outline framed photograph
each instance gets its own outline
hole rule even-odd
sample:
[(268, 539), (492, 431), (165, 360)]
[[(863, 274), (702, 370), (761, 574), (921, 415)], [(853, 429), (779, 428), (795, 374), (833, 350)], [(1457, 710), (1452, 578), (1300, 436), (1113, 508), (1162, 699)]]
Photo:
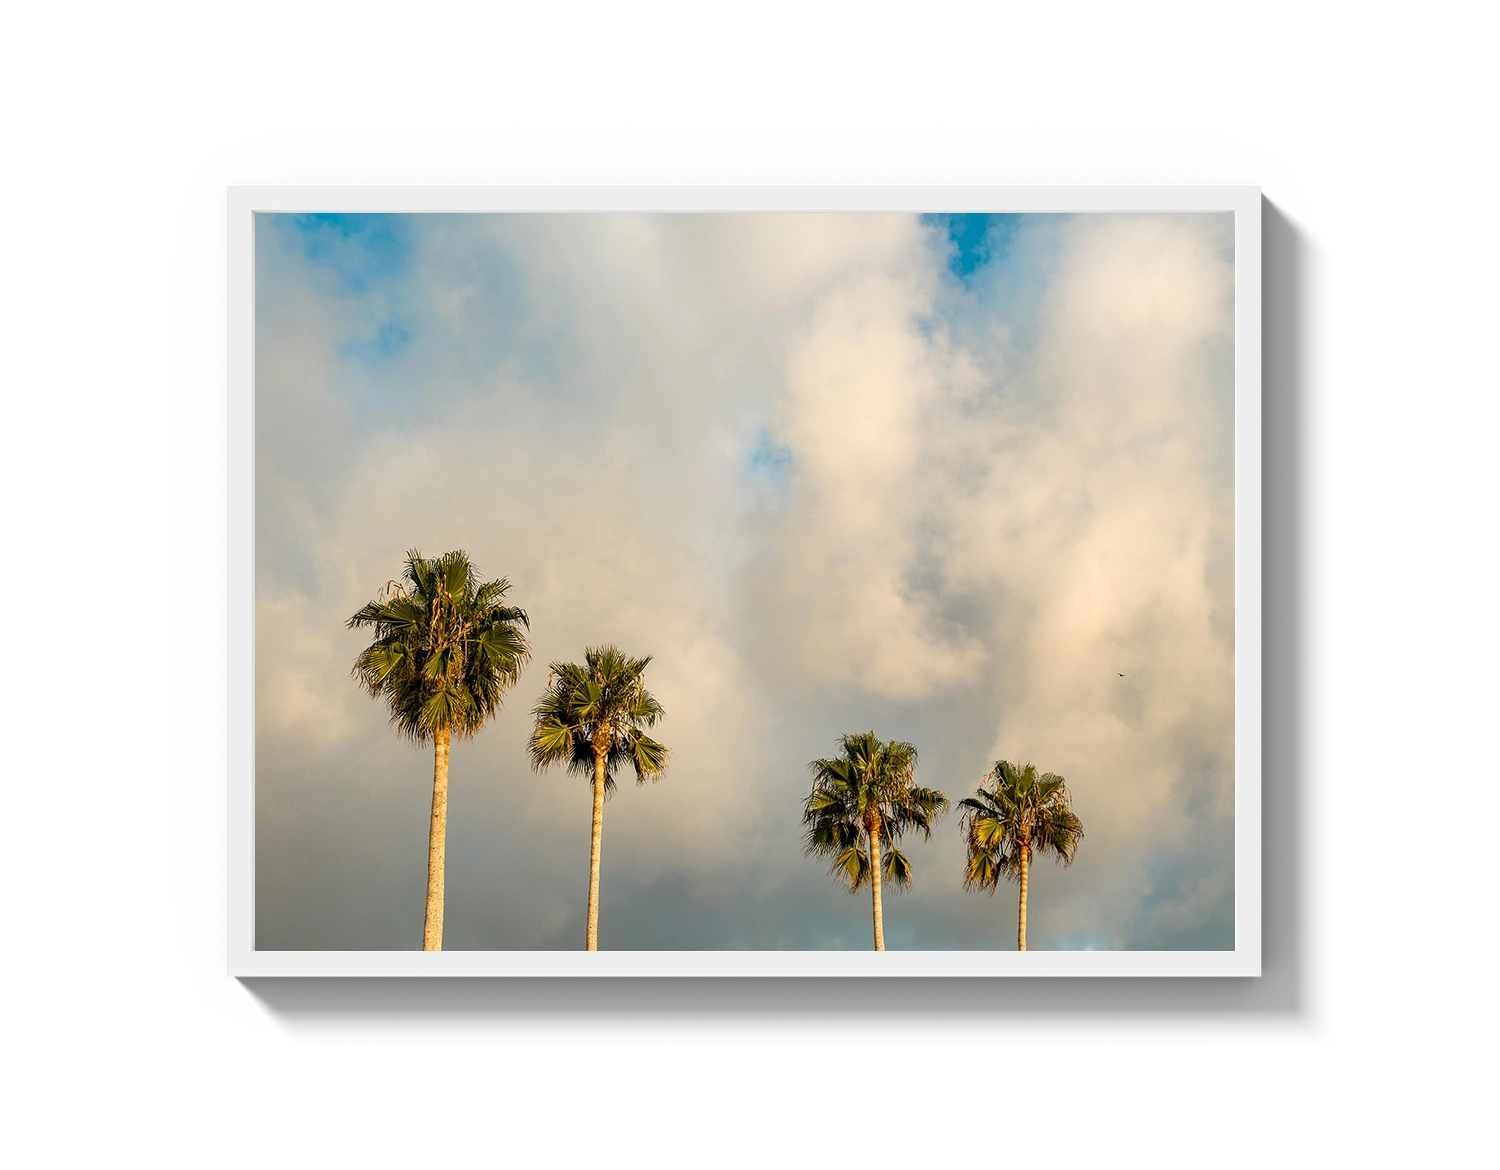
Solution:
[(230, 646), (228, 952), (231, 975), (1246, 976), (1261, 973), (1261, 202), (1257, 188), (237, 189), (229, 193)]

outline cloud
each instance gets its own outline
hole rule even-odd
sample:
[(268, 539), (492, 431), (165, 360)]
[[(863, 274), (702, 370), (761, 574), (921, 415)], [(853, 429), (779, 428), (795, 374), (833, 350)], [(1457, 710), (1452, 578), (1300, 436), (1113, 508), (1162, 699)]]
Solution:
[(790, 337), (783, 384), (771, 402), (772, 431), (790, 454), (790, 500), (762, 530), (760, 556), (754, 572), (754, 595), (778, 646), (781, 667), (809, 681), (864, 690), (894, 700), (915, 700), (972, 677), (984, 656), (978, 642), (942, 617), (933, 583), (911, 579), (932, 557), (927, 545), (936, 502), (921, 480), (928, 442), (925, 416), (947, 396), (962, 393), (972, 381), (972, 372), (944, 341), (923, 331), (923, 313), (932, 301), (934, 277), (930, 253), (918, 253), (904, 269), (854, 272), (841, 286), (821, 297), (809, 320)]

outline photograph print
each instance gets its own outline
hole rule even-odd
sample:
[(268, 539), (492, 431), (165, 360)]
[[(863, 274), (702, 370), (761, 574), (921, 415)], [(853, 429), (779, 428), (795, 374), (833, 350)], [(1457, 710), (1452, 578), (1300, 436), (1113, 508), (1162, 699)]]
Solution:
[(248, 949), (256, 953), (466, 952), (512, 954), (631, 952), (670, 956), (696, 952), (866, 952), (877, 969), (891, 951), (966, 957), (963, 972), (1040, 973), (1057, 953), (1243, 954), (1252, 940), (1237, 936), (1237, 808), (1260, 783), (1236, 763), (1236, 401), (1254, 388), (1236, 380), (1238, 268), (1237, 209), (1216, 210), (824, 211), (255, 211), (252, 217), (253, 663)]

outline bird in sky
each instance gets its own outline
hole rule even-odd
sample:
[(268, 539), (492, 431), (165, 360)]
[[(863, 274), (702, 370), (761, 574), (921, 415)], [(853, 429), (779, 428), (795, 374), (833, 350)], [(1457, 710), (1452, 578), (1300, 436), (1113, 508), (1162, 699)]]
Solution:
[(1122, 678), (1125, 677), (1123, 673), (1119, 673), (1118, 676)]

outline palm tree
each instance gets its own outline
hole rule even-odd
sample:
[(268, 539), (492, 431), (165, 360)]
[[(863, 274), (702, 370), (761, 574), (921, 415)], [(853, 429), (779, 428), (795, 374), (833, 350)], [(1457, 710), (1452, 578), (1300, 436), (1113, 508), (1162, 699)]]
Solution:
[(962, 800), (962, 825), (968, 852), (964, 888), (979, 888), (993, 893), (1001, 876), (1019, 881), (1018, 951), (1025, 951), (1030, 858), (1033, 853), (1050, 853), (1065, 865), (1070, 865), (1084, 833), (1081, 820), (1071, 811), (1071, 797), (1064, 778), (1051, 772), (1039, 776), (1033, 764), (1021, 766), (1000, 759), (985, 779), (992, 782), (992, 788), (979, 787), (974, 797)]
[(587, 951), (597, 950), (601, 844), (604, 800), (615, 789), (614, 771), (627, 762), (634, 770), (638, 785), (658, 779), (667, 766), (669, 750), (643, 733), (665, 716), (662, 707), (645, 688), (641, 676), (653, 657), (630, 658), (611, 645), (586, 649), (584, 664), (552, 663), (546, 690), (533, 709), (534, 725), (529, 744), (532, 766), (539, 772), (556, 763), (566, 764), (568, 771), (593, 775), (593, 807), (586, 943)]
[(393, 726), (408, 740), (434, 744), (434, 774), (423, 951), (442, 950), (448, 773), (450, 738), (471, 738), (500, 707), (504, 691), (514, 685), (531, 654), (525, 631), (530, 625), (525, 611), (503, 604), (511, 584), (504, 578), (483, 583), (465, 552), (453, 551), (431, 560), (409, 550), (401, 580), (388, 582), (379, 599), (366, 605), (347, 621), (348, 628), (373, 628), (375, 638), (357, 658), (352, 672), (372, 697), (385, 697)]
[(914, 785), (917, 751), (911, 743), (879, 740), (872, 731), (841, 736), (839, 757), (810, 761), (814, 784), (802, 811), (806, 854), (832, 857), (830, 873), (846, 883), (851, 894), (871, 885), (875, 951), (884, 951), (882, 878), (898, 889), (911, 886), (913, 866), (895, 844), (908, 829), (920, 829), (929, 838), (931, 825), (950, 805), (943, 792)]

